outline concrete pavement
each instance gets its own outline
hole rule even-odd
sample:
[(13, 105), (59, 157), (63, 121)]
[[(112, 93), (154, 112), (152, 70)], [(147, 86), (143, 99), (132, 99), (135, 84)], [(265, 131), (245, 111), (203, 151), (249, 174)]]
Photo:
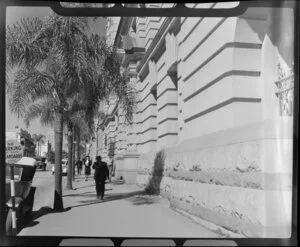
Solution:
[[(168, 237), (199, 238), (204, 237), (217, 238), (222, 236), (211, 231), (170, 209), (168, 201), (159, 196), (151, 196), (143, 194), (143, 190), (135, 185), (129, 185), (121, 184), (117, 181), (106, 184), (106, 193), (104, 202), (96, 199), (94, 182), (91, 175), (89, 181), (84, 181), (83, 174), (73, 182), (73, 186), (74, 190), (65, 190), (66, 181), (66, 177), (63, 178), (64, 197), (63, 198), (66, 211), (58, 213), (54, 213), (44, 208), (40, 210), (28, 224), (22, 229), (18, 235), (23, 236), (63, 236), (104, 237)], [(48, 179), (51, 180), (51, 172), (49, 172)]]
[(41, 208), (44, 207), (48, 207), (53, 208), (54, 196), (54, 176), (51, 175), (51, 170), (52, 166), (47, 166), (45, 171), (43, 171), (39, 169), (37, 169), (33, 180), (32, 186), (35, 187), (34, 200), (33, 207), (33, 211), (37, 211)]

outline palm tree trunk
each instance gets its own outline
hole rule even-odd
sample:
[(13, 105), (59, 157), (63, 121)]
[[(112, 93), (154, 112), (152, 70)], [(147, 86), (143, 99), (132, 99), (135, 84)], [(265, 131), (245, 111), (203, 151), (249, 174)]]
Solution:
[(73, 145), (73, 127), (72, 123), (69, 122), (67, 128), (68, 126), (68, 160), (67, 177), (67, 183), (66, 188), (69, 189), (73, 189), (72, 186), (72, 182), (73, 166), (72, 157), (73, 151), (72, 153)]
[(55, 141), (55, 190), (54, 205), (54, 209), (57, 210), (61, 210), (63, 209), (62, 188), (62, 164), (61, 166), (62, 156), (63, 136), (63, 114), (60, 112), (56, 110), (54, 114), (54, 127), (55, 137), (54, 135)]
[(76, 126), (73, 127), (73, 128), (72, 149), (72, 165), (73, 163), (72, 168), (72, 181), (76, 180), (75, 179), (75, 161), (76, 163), (75, 156), (75, 149), (76, 147), (74, 143), (75, 139), (75, 134)]
[(80, 156), (80, 130), (78, 127), (76, 133), (77, 139), (76, 137), (77, 141), (76, 139), (77, 143), (76, 141), (77, 151), (77, 159), (78, 161), (81, 157)]

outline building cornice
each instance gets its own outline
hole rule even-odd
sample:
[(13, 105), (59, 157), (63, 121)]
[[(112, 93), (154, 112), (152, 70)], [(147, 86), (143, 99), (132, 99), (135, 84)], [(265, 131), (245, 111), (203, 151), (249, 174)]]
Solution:
[(151, 44), (147, 50), (145, 55), (139, 64), (137, 68), (137, 71), (142, 78), (143, 78), (147, 75), (146, 71), (148, 66), (147, 65), (149, 60), (152, 60), (157, 61), (157, 60), (164, 51), (165, 47), (165, 37), (168, 32), (172, 32), (176, 34), (177, 34), (180, 29), (180, 17), (166, 17), (161, 27), (156, 35), (153, 40)]
[(121, 45), (122, 45), (121, 42), (122, 41), (121, 38), (122, 36), (128, 34), (128, 33), (130, 29), (131, 24), (134, 19), (134, 17), (121, 17), (118, 27), (116, 35), (116, 38), (114, 42), (114, 47), (118, 48), (122, 48)]
[(113, 120), (116, 113), (118, 107), (118, 103), (116, 104), (115, 105), (111, 113), (111, 114), (105, 116), (105, 118), (103, 120), (97, 127), (101, 129), (109, 122)]

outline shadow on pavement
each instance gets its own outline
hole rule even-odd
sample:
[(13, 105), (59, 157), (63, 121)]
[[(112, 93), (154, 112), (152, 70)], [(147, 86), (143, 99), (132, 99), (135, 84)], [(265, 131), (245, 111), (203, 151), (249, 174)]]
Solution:
[(63, 213), (68, 211), (71, 209), (66, 208), (63, 210), (58, 211), (51, 209), (53, 208), (46, 207), (42, 207), (41, 209), (37, 211), (33, 211), (31, 216), (31, 220), (34, 220), (45, 215), (52, 213)]
[(114, 185), (121, 185), (125, 183), (125, 181), (123, 180), (112, 180), (112, 182), (110, 182)]
[(58, 211), (52, 209), (52, 208), (47, 207), (43, 207), (37, 211), (33, 211), (30, 215), (30, 216), (23, 220), (19, 227), (21, 231), (22, 229), (32, 227), (40, 223), (38, 222), (40, 221), (34, 221), (37, 219), (45, 215), (49, 214), (58, 213), (62, 213), (66, 212), (70, 210), (70, 208), (65, 208), (64, 210)]
[(136, 196), (138, 197), (129, 198), (127, 199), (133, 203), (133, 205), (139, 206), (140, 205), (148, 205), (153, 204), (158, 202), (158, 198), (157, 197), (141, 196)]
[[(87, 191), (89, 192), (85, 192), (76, 194), (71, 194), (63, 195), (63, 197), (88, 197), (92, 196), (95, 197), (96, 192), (94, 191)], [(104, 191), (110, 191), (114, 189), (112, 189), (107, 189)]]
[(82, 188), (95, 187), (94, 183), (93, 185), (89, 185), (80, 187), (76, 187), (74, 190), (82, 189)]
[(108, 195), (104, 196), (104, 200), (103, 201), (99, 200), (94, 197), (96, 197), (95, 192), (94, 194), (86, 195), (89, 197), (93, 197), (96, 199), (91, 200), (79, 201), (81, 203), (85, 203), (78, 205), (69, 207), (68, 209), (79, 207), (96, 204), (103, 203), (111, 201), (125, 199), (138, 195), (145, 195), (145, 193), (142, 189), (142, 191), (137, 191), (126, 193), (112, 193)]

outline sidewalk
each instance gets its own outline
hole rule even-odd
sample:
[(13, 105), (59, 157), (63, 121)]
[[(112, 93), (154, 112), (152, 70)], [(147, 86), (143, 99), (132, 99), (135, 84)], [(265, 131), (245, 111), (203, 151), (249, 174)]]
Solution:
[[(135, 185), (128, 185), (122, 184), (117, 181), (106, 184), (106, 192), (104, 201), (98, 200), (96, 198), (94, 182), (91, 176), (89, 181), (85, 181), (83, 176), (79, 177), (73, 183), (74, 190), (64, 190), (64, 202), (65, 212), (55, 213), (47, 211), (41, 211), (39, 217), (36, 216), (33, 221), (20, 231), (19, 236), (68, 236), (99, 237), (172, 237), (199, 238), (203, 237), (216, 238), (220, 237), (220, 235), (207, 229), (170, 209), (168, 201), (159, 196), (150, 196), (143, 193), (142, 189)], [(66, 178), (63, 179), (63, 188), (65, 188), (66, 182)]]

